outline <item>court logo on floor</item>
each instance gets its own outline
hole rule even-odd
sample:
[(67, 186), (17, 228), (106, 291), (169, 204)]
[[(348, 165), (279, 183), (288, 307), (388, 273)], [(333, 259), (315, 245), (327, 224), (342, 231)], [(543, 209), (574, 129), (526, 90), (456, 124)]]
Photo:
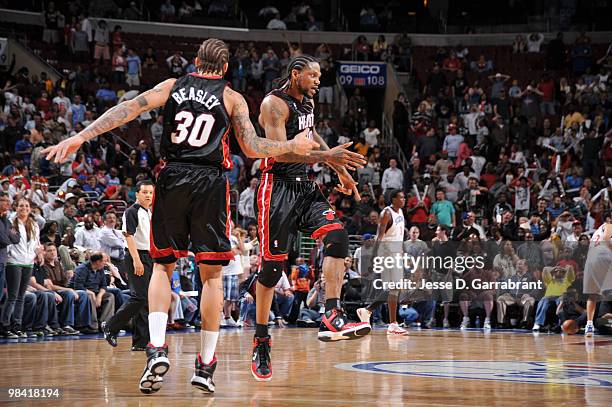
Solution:
[(458, 360), (451, 361), (445, 360), (422, 360), (418, 361), (380, 361), (364, 363), (347, 363), (335, 365), (338, 369), (383, 374), (474, 380), (480, 380), (510, 382), (544, 384), (561, 384), (577, 386), (598, 387), (612, 387), (612, 364), (559, 362), (536, 362)]

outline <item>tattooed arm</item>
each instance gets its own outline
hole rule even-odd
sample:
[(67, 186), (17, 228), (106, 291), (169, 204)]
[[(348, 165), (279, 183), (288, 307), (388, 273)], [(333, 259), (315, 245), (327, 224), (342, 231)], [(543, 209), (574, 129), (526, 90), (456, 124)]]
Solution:
[(65, 140), (56, 145), (44, 149), (41, 154), (46, 155), (48, 161), (55, 158), (56, 163), (64, 162), (70, 154), (75, 153), (80, 147), (84, 143), (102, 134), (129, 122), (137, 117), (142, 113), (164, 105), (176, 80), (172, 78), (160, 83), (152, 89), (141, 94), (134, 99), (122, 102), (108, 110), (92, 123), (76, 135)]
[(290, 152), (299, 156), (307, 155), (311, 153), (313, 149), (318, 147), (317, 143), (307, 138), (305, 133), (297, 137), (290, 141), (287, 141), (284, 131), (284, 121), (278, 114), (282, 114), (277, 108), (269, 103), (269, 97), (262, 103), (260, 121), (262, 116), (265, 116), (264, 121), (264, 129), (268, 126), (272, 126), (276, 128), (282, 128), (283, 134), (276, 137), (272, 137), (262, 138), (257, 135), (249, 116), (248, 106), (242, 95), (226, 87), (224, 94), (226, 98), (230, 103), (231, 118), (235, 135), (240, 146), (243, 151), (248, 157), (255, 158), (262, 158), (285, 154)]

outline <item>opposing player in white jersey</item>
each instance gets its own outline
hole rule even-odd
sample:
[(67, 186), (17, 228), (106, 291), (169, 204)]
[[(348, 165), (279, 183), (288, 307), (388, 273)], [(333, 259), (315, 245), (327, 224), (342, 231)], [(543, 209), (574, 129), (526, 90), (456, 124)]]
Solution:
[(583, 292), (589, 296), (587, 302), (587, 324), (585, 328), (585, 336), (589, 337), (594, 335), (594, 327), (593, 322), (596, 306), (596, 301), (603, 296), (608, 297), (612, 297), (612, 213), (609, 211), (604, 214), (604, 222), (595, 232), (592, 237), (585, 265), (584, 272)]
[[(405, 225), (403, 210), (405, 203), (405, 194), (400, 190), (395, 190), (390, 194), (391, 200), (391, 205), (383, 209), (377, 231), (376, 242), (374, 250), (375, 256), (380, 257), (390, 257), (396, 259), (398, 255), (403, 257), (403, 244)], [(408, 332), (397, 324), (397, 311), (399, 290), (389, 290), (386, 294), (389, 310), (389, 323), (387, 334), (394, 335), (403, 335)], [(404, 274), (403, 265), (395, 263), (393, 267), (384, 267), (382, 273), (382, 282), (398, 282), (402, 281)], [(371, 312), (384, 302), (383, 298), (377, 299), (365, 308), (361, 308), (357, 310), (358, 315), (362, 322), (369, 321)]]

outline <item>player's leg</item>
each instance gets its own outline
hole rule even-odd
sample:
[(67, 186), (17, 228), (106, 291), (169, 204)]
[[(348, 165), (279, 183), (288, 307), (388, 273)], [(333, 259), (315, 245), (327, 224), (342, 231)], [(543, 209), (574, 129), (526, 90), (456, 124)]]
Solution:
[(256, 286), (256, 328), (253, 340), (253, 351), (251, 367), (251, 372), (256, 381), (270, 381), (272, 376), (272, 366), (270, 353), (272, 344), (268, 329), (268, 323), (270, 311), (274, 296), (274, 289), (281, 277), (284, 269), (288, 251), (296, 225), (296, 213), (295, 208), (302, 196), (294, 183), (282, 181), (273, 181), (273, 174), (264, 174), (258, 190), (256, 207), (258, 223), (258, 232), (262, 259)]
[(230, 198), (228, 181), (217, 169), (205, 167), (193, 169), (189, 176), (193, 181), (193, 194), (189, 197), (190, 231), (190, 238), (195, 257), (199, 267), (202, 284), (202, 292), (200, 306), (202, 322), (200, 336), (201, 348), (195, 359), (195, 370), (190, 382), (194, 387), (206, 393), (213, 393), (215, 389), (213, 377), (217, 364), (215, 351), (219, 333), (220, 320), (223, 303), (222, 267), (234, 259), (229, 238), (231, 226), (229, 207)]
[(163, 381), (163, 377), (168, 371), (170, 367), (168, 356), (168, 348), (165, 342), (166, 327), (168, 319), (168, 311), (171, 301), (171, 294), (170, 281), (175, 265), (175, 261), (165, 264), (159, 263), (155, 263), (149, 284), (148, 293), (149, 314), (148, 319), (150, 342), (146, 347), (147, 362), (146, 366), (141, 377), (139, 388), (143, 393), (148, 394), (156, 392), (161, 388)]
[(585, 328), (585, 337), (592, 337), (594, 334), (594, 326), (593, 322), (596, 309), (597, 302), (598, 296), (594, 294), (590, 294), (587, 300), (586, 308), (587, 314), (587, 320)]
[(149, 314), (148, 321), (150, 341), (146, 349), (147, 363), (140, 381), (140, 391), (146, 394), (153, 393), (159, 390), (163, 382), (163, 377), (169, 369), (168, 348), (165, 342), (166, 329), (171, 301), (171, 293), (170, 282), (177, 258), (186, 254), (189, 243), (189, 229), (187, 224), (188, 214), (188, 207), (185, 203), (191, 194), (190, 188), (184, 182), (187, 171), (183, 168), (167, 165), (160, 174), (155, 188), (152, 207), (150, 254), (154, 262), (147, 293)]
[(308, 189), (308, 193), (300, 203), (298, 210), (300, 214), (300, 229), (311, 233), (312, 238), (322, 238), (324, 245), (323, 273), (326, 280), (326, 290), (325, 313), (322, 318), (318, 335), (318, 339), (322, 341), (330, 341), (350, 339), (357, 339), (370, 333), (371, 329), (369, 322), (363, 322), (353, 323), (349, 321), (342, 307), (340, 298), (345, 269), (344, 261), (349, 253), (349, 244), (348, 233), (343, 227), (329, 203), (315, 183), (305, 183), (304, 187)]
[(191, 380), (192, 385), (206, 393), (212, 393), (216, 390), (213, 380), (213, 375), (217, 364), (217, 360), (215, 352), (219, 334), (220, 320), (221, 312), (223, 305), (223, 289), (221, 268), (221, 264), (201, 264), (199, 266), (200, 275), (202, 282), (202, 289), (200, 305), (201, 321), (200, 342), (200, 353), (197, 355), (195, 372)]

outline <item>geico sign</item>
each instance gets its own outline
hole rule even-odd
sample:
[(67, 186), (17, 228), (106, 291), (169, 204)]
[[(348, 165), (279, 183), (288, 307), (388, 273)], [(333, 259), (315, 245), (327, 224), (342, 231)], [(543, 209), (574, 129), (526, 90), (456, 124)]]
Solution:
[(346, 74), (350, 73), (351, 74), (380, 74), (380, 66), (376, 65), (341, 65), (340, 70), (341, 73)]

